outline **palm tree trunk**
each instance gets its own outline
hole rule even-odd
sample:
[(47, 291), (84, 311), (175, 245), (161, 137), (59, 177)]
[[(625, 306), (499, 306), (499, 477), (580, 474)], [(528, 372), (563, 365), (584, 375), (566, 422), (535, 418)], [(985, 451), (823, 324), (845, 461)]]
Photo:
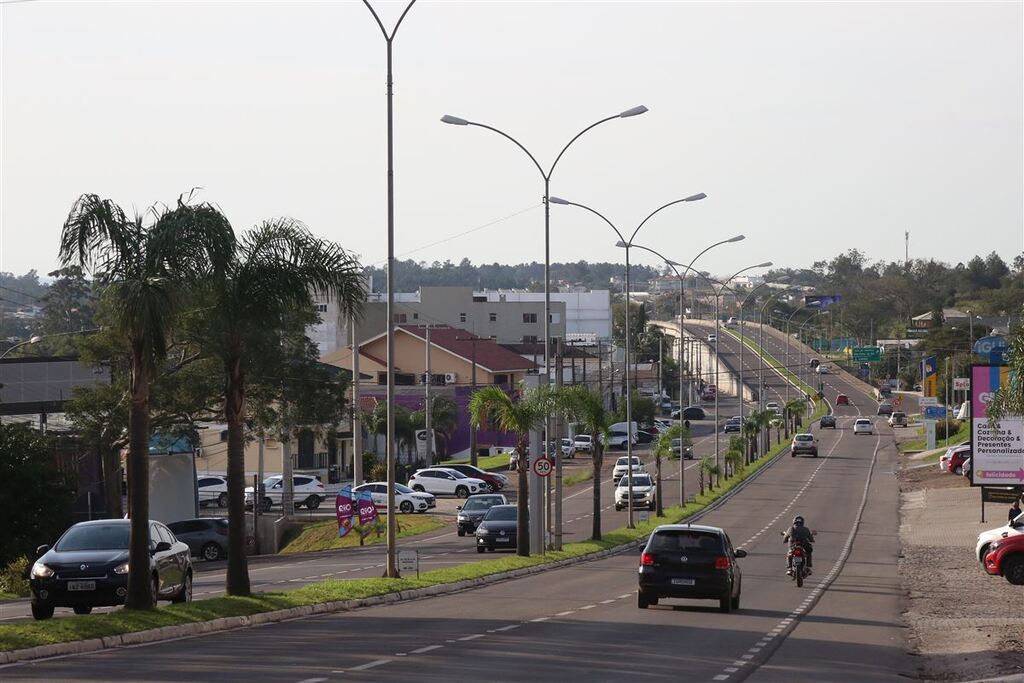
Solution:
[[(518, 450), (520, 455), (517, 466), (518, 472), (517, 511), (517, 554), (527, 558), (530, 554), (529, 524), (528, 511), (528, 473), (529, 469), (528, 460), (526, 456), (528, 443), (525, 437), (521, 435), (519, 439)], [(539, 510), (534, 514), (542, 514)]]
[[(245, 475), (245, 443), (244, 428), (245, 406), (245, 379), (239, 352), (230, 356), (225, 362), (226, 379), (225, 400), (225, 417), (228, 427), (227, 459), (228, 517), (228, 552), (225, 591), (230, 595), (250, 595), (251, 589), (247, 566), (244, 497)], [(253, 492), (254, 515), (258, 492)]]
[(154, 608), (153, 583), (150, 570), (149, 505), (149, 379), (143, 359), (142, 344), (133, 341), (130, 376), (129, 441), (128, 467), (130, 496), (129, 501), (131, 531), (129, 547), (129, 576), (125, 608), (144, 610)]
[(591, 433), (592, 455), (592, 468), (593, 472), (592, 477), (592, 539), (598, 541), (602, 539), (601, 518), (601, 491), (602, 469), (603, 456), (599, 442), (597, 432)]

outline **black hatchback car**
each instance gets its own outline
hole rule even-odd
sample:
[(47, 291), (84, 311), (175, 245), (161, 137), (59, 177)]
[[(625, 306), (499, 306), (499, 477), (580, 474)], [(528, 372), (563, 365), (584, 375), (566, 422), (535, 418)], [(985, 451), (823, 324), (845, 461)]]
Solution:
[(834, 415), (830, 414), (826, 414), (821, 417), (819, 422), (820, 428), (829, 428), (836, 429), (836, 419)]
[(515, 505), (496, 505), (489, 509), (477, 528), (475, 533), (478, 553), (505, 548), (515, 550), (517, 543), (517, 509)]
[(226, 518), (195, 518), (170, 523), (168, 527), (175, 537), (189, 546), (192, 555), (200, 557), (208, 561), (214, 561), (227, 557), (228, 522)]
[(718, 600), (721, 612), (729, 612), (739, 608), (741, 591), (741, 572), (736, 559), (747, 556), (743, 549), (734, 549), (725, 530), (716, 527), (680, 524), (659, 526), (652, 533), (646, 546), (642, 549), (639, 570), (638, 607), (645, 610), (649, 605), (657, 605), (660, 598), (710, 599)]
[[(47, 619), (53, 615), (55, 607), (71, 607), (76, 614), (88, 614), (93, 607), (123, 605), (127, 594), (130, 519), (86, 521), (75, 525), (64, 533), (53, 547), (41, 546), (36, 550), (40, 555), (30, 571), (31, 608), (34, 619)], [(188, 545), (176, 539), (170, 530), (160, 522), (150, 521), (150, 560), (155, 600), (169, 600), (173, 602), (189, 602), (192, 598), (192, 569)]]

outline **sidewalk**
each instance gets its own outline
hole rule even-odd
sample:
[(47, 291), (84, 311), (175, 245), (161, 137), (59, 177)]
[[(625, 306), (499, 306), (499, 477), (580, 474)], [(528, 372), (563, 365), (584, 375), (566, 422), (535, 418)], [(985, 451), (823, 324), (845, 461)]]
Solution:
[(1005, 524), (1006, 506), (986, 505), (986, 524), (980, 521), (980, 490), (965, 485), (945, 486), (954, 480), (954, 475), (940, 473), (936, 468), (933, 476), (911, 482), (905, 471), (900, 473), (901, 484), (900, 535), (902, 550), (900, 572), (908, 598), (908, 609), (904, 616), (912, 633), (911, 650), (921, 658), (918, 670), (921, 680), (964, 681), (1024, 673), (1024, 587), (1011, 585), (1002, 578), (987, 575), (974, 556), (976, 538), (979, 532)]

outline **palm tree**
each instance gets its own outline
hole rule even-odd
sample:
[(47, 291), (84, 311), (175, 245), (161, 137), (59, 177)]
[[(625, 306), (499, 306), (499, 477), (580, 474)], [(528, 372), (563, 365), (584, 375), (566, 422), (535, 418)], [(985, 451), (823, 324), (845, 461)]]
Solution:
[(672, 441), (677, 438), (681, 439), (680, 452), (680, 476), (683, 476), (683, 469), (685, 465), (685, 460), (682, 456), (682, 450), (685, 445), (684, 438), (684, 429), (680, 424), (675, 424), (659, 435), (654, 447), (656, 478), (656, 516), (660, 517), (664, 516), (662, 496), (661, 460), (663, 456), (668, 457), (672, 455)]
[(795, 434), (796, 430), (796, 417), (801, 417), (805, 414), (807, 407), (806, 403), (804, 399), (793, 399), (786, 403), (784, 407), (785, 415), (787, 416), (786, 423), (786, 437), (788, 440), (791, 429)]
[[(605, 408), (601, 396), (583, 385), (573, 385), (562, 388), (555, 396), (558, 409), (565, 417), (567, 421), (579, 424), (591, 438), (592, 482), (592, 540), (601, 540), (601, 472), (603, 464), (603, 448), (600, 436), (606, 436), (611, 422), (609, 413)], [(657, 495), (660, 507), (660, 489)]]
[(755, 455), (759, 457), (768, 450), (767, 443), (763, 442), (762, 436), (769, 427), (774, 414), (773, 412), (765, 410), (753, 410), (749, 415), (743, 427), (743, 433), (747, 437), (750, 451), (750, 455), (748, 462), (753, 460)]
[(147, 226), (139, 214), (131, 219), (113, 202), (88, 193), (75, 202), (62, 229), (59, 257), (63, 266), (77, 265), (93, 276), (110, 304), (113, 331), (127, 339), (129, 367), (128, 474), (131, 524), (128, 591), (125, 606), (130, 609), (148, 609), (156, 605), (150, 571), (149, 536), (149, 421), (150, 387), (167, 352), (172, 323), (184, 298), (184, 291), (202, 279), (217, 275), (230, 259), (234, 248), (234, 234), (228, 221), (219, 210), (207, 204), (192, 205), (182, 196), (173, 208), (163, 207), (146, 212), (155, 219)]
[[(528, 449), (529, 432), (542, 426), (552, 404), (551, 393), (544, 388), (524, 390), (517, 400), (497, 386), (488, 386), (475, 392), (470, 399), (469, 408), (472, 427), (479, 428), (482, 424), (493, 423), (499, 431), (515, 433), (518, 453), (517, 524), (517, 554), (524, 557), (529, 556), (528, 493), (528, 480), (529, 462), (525, 455)], [(540, 514), (540, 510), (533, 513)]]
[(244, 464), (247, 373), (258, 369), (252, 359), (260, 355), (272, 356), (281, 349), (279, 334), (285, 320), (298, 311), (312, 311), (312, 295), (330, 296), (336, 301), (340, 316), (347, 317), (360, 312), (365, 293), (359, 262), (338, 245), (314, 236), (298, 222), (282, 218), (265, 222), (246, 233), (238, 243), (226, 267), (207, 284), (207, 293), (212, 303), (205, 315), (202, 329), (198, 332), (201, 342), (223, 365), (225, 388), (224, 412), (227, 425), (228, 531), (228, 565), (226, 575), (226, 592), (231, 595), (249, 595), (250, 588), (245, 551)]

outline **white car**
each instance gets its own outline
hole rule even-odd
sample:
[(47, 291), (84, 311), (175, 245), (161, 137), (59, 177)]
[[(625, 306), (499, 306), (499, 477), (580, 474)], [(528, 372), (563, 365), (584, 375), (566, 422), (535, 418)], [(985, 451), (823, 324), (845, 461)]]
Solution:
[[(613, 482), (617, 485), (622, 478), (625, 477), (630, 468), (629, 464), (629, 458), (625, 456), (617, 459), (613, 469)], [(645, 467), (638, 456), (632, 456), (632, 469), (634, 476), (638, 473), (646, 473)]]
[(781, 414), (781, 411), (779, 403), (774, 401), (770, 401), (765, 404), (765, 411), (773, 412), (777, 414)]
[(567, 438), (562, 438), (560, 441), (560, 448), (562, 455), (569, 457), (573, 457), (575, 454), (574, 442), (573, 439)]
[(873, 426), (871, 421), (866, 418), (860, 418), (855, 421), (853, 428), (853, 435), (864, 434), (873, 435)]
[(221, 508), (226, 508), (228, 504), (227, 482), (226, 477), (215, 475), (199, 475), (197, 478), (197, 485), (198, 499), (200, 507), (208, 505), (214, 504)]
[(573, 445), (576, 451), (591, 453), (592, 449), (592, 442), (591, 435), (585, 434), (577, 434), (573, 440)]
[(602, 434), (601, 439), (602, 443), (606, 449), (618, 449), (625, 450), (627, 447), (627, 442), (629, 438), (627, 432), (620, 430), (612, 430), (607, 438)]
[(707, 335), (707, 342), (712, 343), (716, 342), (717, 338), (717, 336), (715, 333), (711, 333)]
[[(632, 484), (633, 509), (644, 508), (654, 510), (656, 506), (656, 487), (650, 475), (645, 473), (642, 474), (634, 474)], [(615, 491), (615, 510), (620, 511), (628, 506), (629, 494), (628, 478), (624, 476), (620, 481)]]
[[(326, 497), (325, 489), (323, 483), (314, 476), (306, 475), (293, 475), (294, 508), (304, 506), (311, 510), (317, 509)], [(261, 508), (268, 511), (272, 506), (281, 504), (284, 492), (283, 475), (273, 475), (264, 480), (263, 485)], [(253, 503), (253, 486), (245, 488), (245, 507), (251, 507)]]
[(816, 372), (823, 375), (828, 374), (832, 374), (832, 372), (828, 365), (821, 364), (816, 368)]
[(472, 494), (490, 492), (490, 487), (482, 480), (468, 477), (460, 472), (451, 469), (438, 467), (418, 470), (413, 474), (408, 483), (409, 488), (419, 492), (425, 492), (437, 495), (454, 495), (460, 498), (465, 498)]
[[(399, 483), (395, 483), (395, 506), (398, 511), (404, 513), (423, 512), (436, 507), (436, 500), (433, 495), (414, 491)], [(387, 506), (387, 487), (386, 482), (371, 482), (353, 488), (353, 495), (369, 490), (375, 507), (380, 510), (385, 510)]]
[(983, 532), (978, 536), (976, 546), (976, 556), (980, 563), (984, 563), (985, 556), (988, 554), (990, 544), (1003, 538), (1024, 535), (1024, 512), (1016, 517), (1006, 525)]

